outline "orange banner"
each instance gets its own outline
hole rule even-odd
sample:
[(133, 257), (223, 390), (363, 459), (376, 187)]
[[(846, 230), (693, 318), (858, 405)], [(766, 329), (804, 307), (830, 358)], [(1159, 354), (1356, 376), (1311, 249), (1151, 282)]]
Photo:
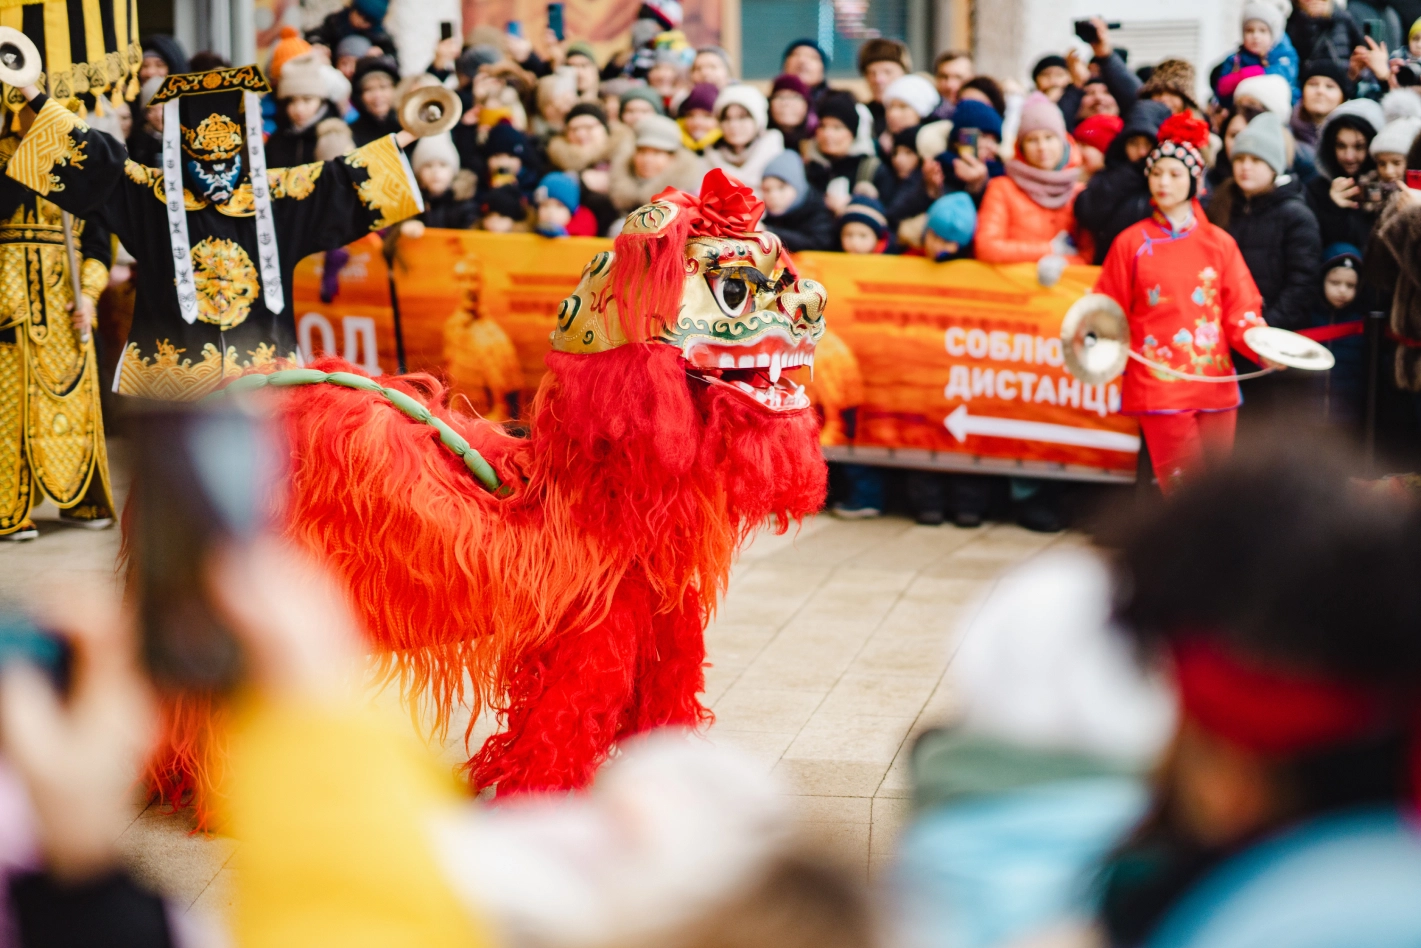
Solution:
[[(1065, 310), (1094, 283), (1096, 268), (1070, 267), (1056, 287), (1040, 287), (1033, 265), (990, 266), (970, 260), (939, 264), (916, 258), (805, 253), (796, 258), (802, 273), (828, 287), (828, 333), (817, 351), (813, 381), (803, 378), (824, 418), (824, 450), (831, 459), (897, 466), (1105, 481), (1133, 481), (1139, 436), (1135, 420), (1119, 415), (1119, 385), (1084, 386), (1064, 371), (1058, 327)], [(609, 240), (430, 230), (420, 239), (399, 241), (393, 279), (409, 370), (439, 373), (476, 410), (498, 420), (518, 416), (541, 379), (557, 305), (576, 285), (583, 267)], [(299, 264), (294, 282), (298, 335), (305, 357), (331, 351), (373, 371), (394, 372), (397, 364), (389, 272), (377, 237), (350, 244), (330, 302), (322, 302), (320, 290), (328, 255), (315, 255)]]

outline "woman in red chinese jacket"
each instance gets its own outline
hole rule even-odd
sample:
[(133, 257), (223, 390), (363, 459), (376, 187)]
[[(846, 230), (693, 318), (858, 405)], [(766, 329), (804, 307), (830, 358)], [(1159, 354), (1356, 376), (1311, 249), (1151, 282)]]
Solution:
[[(1128, 316), (1132, 348), (1146, 359), (1187, 375), (1216, 377), (1235, 375), (1229, 347), (1258, 362), (1243, 338), (1244, 330), (1263, 323), (1261, 296), (1232, 236), (1206, 219), (1196, 197), (1206, 168), (1200, 150), (1207, 141), (1209, 126), (1184, 112), (1169, 119), (1159, 129), (1159, 143), (1145, 161), (1154, 213), (1120, 233), (1111, 246), (1094, 291), (1115, 298)], [(1137, 415), (1160, 487), (1167, 494), (1204, 464), (1206, 456), (1227, 455), (1232, 449), (1240, 391), (1236, 381), (1214, 382), (1182, 378), (1130, 360), (1124, 376), (1121, 413)]]

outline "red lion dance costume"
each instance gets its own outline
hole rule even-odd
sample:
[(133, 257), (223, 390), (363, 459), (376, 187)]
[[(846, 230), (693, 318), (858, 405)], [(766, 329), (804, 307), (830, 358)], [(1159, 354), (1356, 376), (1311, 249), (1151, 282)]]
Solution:
[[(803, 390), (780, 372), (809, 364), (823, 328), (823, 287), (797, 278), (776, 236), (756, 230), (764, 206), (746, 189), (714, 170), (705, 179), (701, 199), (670, 189), (630, 216), (611, 253), (598, 253), (558, 312), (548, 370), (534, 401), (528, 438), (512, 437), (499, 425), (448, 408), (445, 386), (427, 374), (381, 379), (388, 397), (340, 384), (271, 385), (291, 440), (292, 492), (287, 531), (344, 577), (387, 674), (400, 677), (407, 696), (429, 700), (442, 724), (460, 702), (497, 710), (504, 730), (488, 739), (466, 765), (471, 785), (504, 793), (583, 787), (618, 740), (661, 725), (698, 726), (711, 717), (697, 696), (704, 686), (704, 631), (740, 546), (768, 520), (781, 532), (823, 503), (826, 473), (817, 445), (818, 421)], [(205, 705), (169, 706), (166, 741), (149, 772), (156, 793), (175, 805), (191, 793), (202, 816), (213, 713)], [(353, 369), (338, 359), (323, 359), (306, 371), (312, 383)], [(471, 473), (480, 454), (490, 467), (487, 489)], [(461, 438), (473, 449), (464, 458), (447, 446)]]

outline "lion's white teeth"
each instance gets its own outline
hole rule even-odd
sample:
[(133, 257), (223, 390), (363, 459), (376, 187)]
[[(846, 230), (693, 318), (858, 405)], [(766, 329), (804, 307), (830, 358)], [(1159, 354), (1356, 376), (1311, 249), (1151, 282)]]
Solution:
[(734, 369), (736, 366), (736, 357), (730, 354), (721, 354), (719, 361), (719, 367), (723, 369)]
[(767, 368), (770, 364), (770, 358), (768, 354), (762, 353), (755, 358), (755, 367)]
[(772, 385), (778, 383), (782, 369), (780, 353), (774, 353), (769, 358), (769, 378)]
[(740, 356), (739, 361), (739, 368), (755, 368), (755, 357), (749, 354)]

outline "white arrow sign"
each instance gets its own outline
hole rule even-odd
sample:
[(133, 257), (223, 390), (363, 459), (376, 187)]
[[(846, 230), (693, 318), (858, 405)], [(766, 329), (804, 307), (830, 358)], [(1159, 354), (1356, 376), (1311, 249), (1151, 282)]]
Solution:
[(958, 442), (963, 442), (970, 435), (974, 435), (1056, 443), (1082, 447), (1133, 453), (1139, 451), (1140, 441), (1138, 436), (1118, 432), (998, 417), (969, 415), (966, 405), (961, 405), (945, 418), (944, 425)]

